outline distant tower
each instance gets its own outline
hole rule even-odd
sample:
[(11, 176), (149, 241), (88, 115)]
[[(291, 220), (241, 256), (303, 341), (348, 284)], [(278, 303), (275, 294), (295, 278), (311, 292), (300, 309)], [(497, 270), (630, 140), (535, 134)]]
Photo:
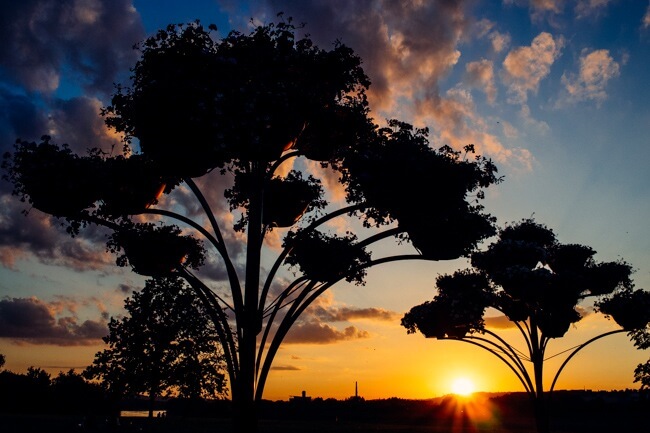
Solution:
[(359, 382), (355, 381), (355, 398), (358, 398), (358, 383)]

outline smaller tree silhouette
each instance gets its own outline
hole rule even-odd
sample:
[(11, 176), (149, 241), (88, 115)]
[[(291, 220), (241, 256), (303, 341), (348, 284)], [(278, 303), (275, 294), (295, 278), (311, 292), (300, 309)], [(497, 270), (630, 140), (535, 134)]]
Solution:
[(129, 315), (120, 319), (112, 318), (109, 324), (109, 335), (103, 339), (110, 347), (97, 353), (93, 362), (83, 373), (87, 379), (99, 379), (106, 390), (117, 396), (147, 393), (150, 401), (149, 417), (153, 416), (153, 404), (157, 396), (175, 394), (188, 398), (212, 398), (222, 396), (226, 393), (223, 356), (213, 324), (200, 300), (196, 297), (195, 292), (178, 277), (162, 277), (148, 280), (144, 288), (125, 301), (125, 308)]
[(650, 360), (645, 363), (640, 364), (635, 368), (634, 375), (634, 383), (638, 382), (641, 384), (640, 387), (641, 390), (650, 389)]
[[(650, 390), (650, 359), (644, 363), (637, 365), (634, 372), (634, 383), (640, 383), (640, 390)], [(636, 347), (640, 349), (646, 349), (650, 348), (650, 331), (649, 327), (636, 330), (632, 334), (632, 338)]]
[[(596, 262), (593, 258), (595, 251), (588, 246), (559, 243), (553, 231), (530, 218), (501, 229), (497, 240), (484, 251), (474, 253), (471, 257), (472, 269), (458, 271), (451, 275), (440, 275), (437, 280), (438, 293), (432, 300), (412, 308), (402, 319), (402, 325), (411, 333), (419, 331), (428, 338), (447, 339), (462, 341), (481, 347), (498, 357), (514, 372), (532, 399), (538, 433), (548, 433), (547, 397), (543, 381), (543, 372), (548, 344), (551, 340), (563, 337), (571, 325), (581, 320), (583, 309), (589, 307), (588, 300), (595, 299), (592, 308), (615, 320), (621, 329), (606, 332), (588, 340), (570, 351), (554, 376), (548, 392), (552, 391), (563, 368), (575, 354), (589, 344), (603, 337), (622, 332), (629, 332), (631, 336), (640, 335), (650, 321), (650, 293), (634, 289), (630, 278), (631, 266), (624, 262)], [(521, 350), (487, 327), (484, 318), (488, 309), (500, 311), (521, 333), (526, 348)], [(531, 373), (525, 362), (532, 364)]]

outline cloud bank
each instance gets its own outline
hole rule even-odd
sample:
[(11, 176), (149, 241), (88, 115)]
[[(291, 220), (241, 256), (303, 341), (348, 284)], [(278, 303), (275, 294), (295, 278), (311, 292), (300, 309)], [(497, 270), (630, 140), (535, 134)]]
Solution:
[(61, 346), (93, 345), (101, 342), (101, 338), (108, 334), (107, 319), (105, 313), (100, 320), (88, 320), (80, 321), (75, 314), (62, 315), (64, 309), (71, 314), (70, 303), (59, 301), (47, 303), (34, 297), (28, 298), (8, 298), (0, 299), (0, 338), (7, 339), (16, 344), (33, 344), (40, 345), (45, 344)]

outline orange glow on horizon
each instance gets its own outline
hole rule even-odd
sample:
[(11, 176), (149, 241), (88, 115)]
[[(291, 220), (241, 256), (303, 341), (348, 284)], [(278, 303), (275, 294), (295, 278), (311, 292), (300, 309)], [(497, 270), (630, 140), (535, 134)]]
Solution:
[(497, 428), (501, 423), (498, 408), (493, 404), (484, 396), (479, 395), (467, 396), (459, 396), (455, 395), (444, 399), (442, 403), (444, 411), (444, 418), (449, 422), (450, 432), (465, 432), (482, 431), (486, 428), (493, 429)]

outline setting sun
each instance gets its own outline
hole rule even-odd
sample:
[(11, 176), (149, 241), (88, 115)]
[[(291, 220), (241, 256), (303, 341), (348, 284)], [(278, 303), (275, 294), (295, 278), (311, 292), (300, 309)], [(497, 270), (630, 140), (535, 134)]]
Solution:
[(452, 383), (451, 387), (453, 393), (458, 395), (465, 396), (472, 394), (474, 391), (474, 386), (473, 382), (469, 379), (465, 377), (455, 379)]

